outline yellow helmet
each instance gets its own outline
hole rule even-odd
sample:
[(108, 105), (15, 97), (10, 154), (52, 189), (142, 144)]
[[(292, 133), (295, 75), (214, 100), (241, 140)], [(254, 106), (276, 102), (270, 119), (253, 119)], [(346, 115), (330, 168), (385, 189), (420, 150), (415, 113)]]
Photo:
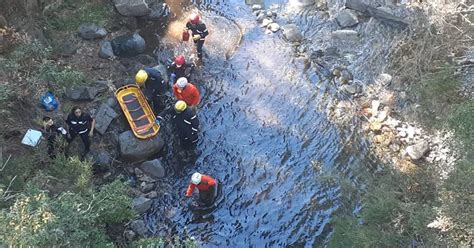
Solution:
[(187, 106), (186, 102), (185, 102), (181, 100), (180, 100), (176, 102), (175, 106), (175, 110), (178, 112), (183, 112), (187, 107)]
[(139, 70), (136, 75), (135, 78), (136, 83), (140, 85), (141, 84), (142, 84), (146, 81), (148, 77), (148, 73), (144, 70)]

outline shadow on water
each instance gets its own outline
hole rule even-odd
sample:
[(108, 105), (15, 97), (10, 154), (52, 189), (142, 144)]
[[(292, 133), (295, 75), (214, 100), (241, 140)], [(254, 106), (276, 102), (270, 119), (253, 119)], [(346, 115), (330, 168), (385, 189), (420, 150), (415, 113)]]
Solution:
[[(364, 163), (367, 147), (361, 142), (355, 129), (356, 124), (350, 129), (341, 129), (328, 119), (326, 111), (330, 107), (337, 92), (331, 83), (317, 76), (317, 71), (306, 68), (305, 60), (294, 55), (294, 48), (277, 34), (267, 36), (254, 20), (251, 10), (243, 1), (231, 0), (195, 1), (206, 20), (217, 20), (213, 15), (221, 16), (236, 22), (241, 29), (243, 40), (236, 43), (228, 38), (219, 36), (220, 30), (210, 30), (215, 40), (206, 44), (205, 65), (201, 72), (201, 80), (197, 83), (200, 87), (203, 98), (198, 114), (201, 122), (201, 134), (198, 146), (199, 155), (194, 165), (168, 165), (182, 170), (158, 185), (166, 193), (156, 199), (152, 210), (145, 216), (149, 230), (156, 235), (182, 234), (186, 231), (206, 247), (277, 247), (286, 246), (309, 247), (325, 239), (330, 231), (328, 226), (331, 216), (338, 207), (339, 188), (323, 186), (317, 179), (319, 175), (332, 171), (350, 177), (352, 166)], [(195, 170), (223, 180), (223, 196), (215, 208), (205, 211), (190, 211), (184, 195), (190, 176)], [(177, 44), (177, 38), (168, 32), (161, 45), (188, 54), (194, 51), (192, 45)], [(228, 42), (239, 47), (228, 61), (220, 50), (226, 50)], [(178, 1), (172, 1), (171, 7), (195, 11)], [(282, 1), (268, 1), (264, 4), (281, 4)], [(178, 14), (173, 20), (185, 20)], [(209, 26), (218, 27), (209, 22)]]

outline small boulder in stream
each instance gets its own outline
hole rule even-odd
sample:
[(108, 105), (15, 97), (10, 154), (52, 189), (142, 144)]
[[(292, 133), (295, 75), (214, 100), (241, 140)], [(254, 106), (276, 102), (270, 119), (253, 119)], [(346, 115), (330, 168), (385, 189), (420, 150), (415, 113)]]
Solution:
[(115, 38), (111, 41), (111, 45), (113, 50), (113, 53), (117, 56), (125, 57), (129, 57), (136, 56), (136, 55), (144, 53), (145, 51), (146, 46), (145, 41), (139, 34), (136, 33), (132, 35), (123, 35)]
[(359, 22), (359, 21), (355, 13), (352, 11), (348, 9), (346, 9), (342, 11), (337, 15), (336, 20), (341, 27), (349, 27), (357, 25)]
[(298, 42), (302, 40), (303, 38), (303, 37), (300, 30), (297, 26), (293, 24), (289, 24), (282, 27), (283, 31), (283, 35), (285, 38), (287, 40), (291, 42)]
[(132, 161), (142, 161), (152, 157), (160, 152), (164, 146), (164, 142), (160, 135), (154, 137), (146, 140), (141, 140), (135, 137), (132, 131), (127, 131), (119, 134), (119, 141), (120, 151), (122, 158)]
[(166, 171), (161, 162), (162, 161), (158, 159), (154, 159), (154, 160), (143, 162), (139, 167), (144, 173), (149, 175), (155, 178), (161, 178), (165, 177), (166, 173)]
[(429, 145), (427, 141), (423, 140), (423, 141), (417, 143), (417, 144), (409, 146), (406, 148), (406, 152), (411, 159), (413, 160), (417, 160), (423, 157), (429, 150)]
[(98, 25), (91, 23), (86, 23), (88, 24), (83, 24), (79, 26), (78, 31), (79, 36), (84, 39), (89, 40), (98, 38), (102, 38), (106, 36), (107, 35), (107, 31), (103, 27), (99, 27)]

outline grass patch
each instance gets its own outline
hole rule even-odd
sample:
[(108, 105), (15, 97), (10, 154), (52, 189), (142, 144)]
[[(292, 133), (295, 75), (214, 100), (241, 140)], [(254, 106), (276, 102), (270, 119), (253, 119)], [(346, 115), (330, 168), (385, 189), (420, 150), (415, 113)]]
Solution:
[(19, 70), (31, 69), (30, 66), (32, 65), (41, 63), (43, 60), (48, 59), (51, 54), (52, 48), (44, 45), (36, 40), (32, 41), (24, 41), (13, 50), (7, 57), (5, 63), (1, 62), (0, 70), (7, 72), (13, 72)]
[(63, 87), (67, 87), (84, 84), (86, 83), (86, 78), (84, 73), (73, 69), (68, 67), (64, 67), (62, 68), (58, 66), (51, 63), (46, 63), (40, 66), (38, 74), (40, 79), (46, 82), (55, 84)]
[(57, 4), (51, 4), (46, 7), (44, 12), (45, 16), (45, 21), (47, 29), (58, 31), (75, 32), (82, 23), (94, 23), (103, 26), (108, 26), (111, 15), (113, 11), (113, 7), (103, 1), (70, 0), (65, 0)]
[[(470, 101), (466, 101), (456, 106), (453, 112), (449, 115), (448, 122), (449, 126), (455, 131), (456, 136), (460, 138), (464, 144), (467, 151), (472, 151), (474, 147), (474, 102)], [(473, 156), (474, 154), (469, 155)]]

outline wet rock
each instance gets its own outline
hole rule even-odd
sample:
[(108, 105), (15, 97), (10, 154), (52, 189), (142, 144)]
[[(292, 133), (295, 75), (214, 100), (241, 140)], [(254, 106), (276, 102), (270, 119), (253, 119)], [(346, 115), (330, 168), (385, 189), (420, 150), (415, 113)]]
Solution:
[(381, 73), (383, 74), (378, 75), (376, 79), (375, 80), (376, 83), (382, 86), (386, 86), (390, 85), (390, 84), (392, 80), (392, 76), (388, 74), (384, 73)]
[(256, 21), (259, 22), (263, 22), (263, 21), (266, 17), (264, 13), (261, 13), (257, 15)]
[(146, 174), (156, 178), (161, 178), (165, 177), (166, 173), (166, 171), (161, 162), (162, 161), (158, 159), (154, 159), (154, 160), (144, 162), (138, 167)]
[(152, 183), (142, 182), (140, 186), (140, 190), (144, 193), (147, 193), (151, 191), (154, 187), (154, 183)]
[(148, 15), (151, 11), (151, 10), (145, 0), (114, 0), (114, 3), (117, 10), (121, 15), (128, 16), (144, 16)]
[(125, 230), (123, 236), (124, 234), (124, 236), (128, 242), (134, 241), (132, 240), (136, 237), (136, 233), (134, 231), (130, 230)]
[(263, 9), (262, 5), (258, 4), (255, 4), (251, 6), (252, 10), (252, 11), (256, 11), (261, 10)]
[(79, 26), (78, 31), (79, 36), (84, 39), (89, 40), (98, 38), (102, 38), (106, 36), (107, 35), (107, 31), (103, 27), (99, 27), (98, 25), (91, 23), (86, 23), (88, 24), (83, 24)]
[(103, 135), (106, 131), (113, 119), (117, 118), (117, 113), (109, 106), (106, 104), (101, 104), (101, 105), (98, 112), (95, 117), (96, 122), (96, 126), (95, 128), (99, 133)]
[(135, 56), (139, 54), (144, 53), (146, 47), (145, 40), (138, 34), (136, 33), (132, 35), (124, 35), (114, 38), (111, 42), (113, 53), (117, 56), (128, 57)]
[(313, 5), (315, 4), (315, 0), (289, 0), (289, 4), (293, 6), (301, 7), (305, 7), (308, 6)]
[(267, 10), (265, 13), (266, 16), (270, 18), (276, 18), (277, 14), (276, 12), (271, 10)]
[(149, 14), (146, 17), (147, 20), (155, 21), (159, 21), (163, 20), (169, 16), (170, 10), (167, 4), (163, 1), (158, 1), (156, 0), (152, 1), (148, 0), (148, 6), (151, 10)]
[(94, 99), (99, 93), (104, 93), (107, 89), (105, 85), (102, 85), (98, 84), (95, 86), (74, 86), (69, 88), (65, 90), (66, 98), (67, 96), (70, 100), (77, 101), (89, 101)]
[(407, 147), (405, 151), (412, 160), (417, 160), (423, 157), (429, 150), (429, 144), (428, 142), (423, 140), (423, 141), (417, 143), (417, 144), (410, 146)]
[(302, 40), (303, 38), (303, 37), (300, 30), (297, 26), (293, 24), (289, 24), (282, 27), (283, 31), (283, 35), (285, 38), (287, 40), (291, 42), (298, 42)]
[(120, 152), (122, 157), (127, 160), (136, 161), (142, 161), (147, 159), (159, 153), (162, 149), (164, 145), (164, 142), (160, 135), (154, 137), (146, 140), (141, 140), (135, 137), (132, 131), (127, 131), (119, 134), (119, 140)]
[(337, 23), (342, 27), (350, 27), (358, 24), (359, 22), (359, 21), (355, 13), (352, 11), (348, 9), (345, 9), (338, 14), (336, 18)]
[(138, 198), (133, 199), (133, 208), (139, 213), (137, 214), (142, 214), (144, 213), (151, 208), (153, 200), (146, 198), (142, 196), (136, 197)]
[(146, 236), (148, 232), (146, 226), (145, 222), (142, 220), (135, 220), (130, 223), (130, 228), (137, 234), (141, 236)]
[(279, 31), (280, 28), (279, 24), (275, 23), (271, 23), (268, 27), (270, 31), (271, 30), (272, 32), (276, 32)]
[(261, 27), (266, 27), (270, 24), (274, 22), (273, 21), (272, 19), (267, 17), (268, 18), (264, 18), (262, 22)]
[(338, 39), (342, 41), (354, 41), (358, 40), (358, 32), (353, 30), (335, 30), (337, 31), (333, 31), (331, 35), (332, 35), (333, 38)]
[(113, 57), (115, 56), (113, 51), (112, 46), (110, 41), (102, 41), (98, 44), (100, 45), (99, 53), (99, 57), (104, 59), (108, 59)]
[(342, 85), (341, 88), (342, 91), (352, 95), (359, 93), (361, 90), (359, 86), (360, 85), (355, 84), (352, 84), (348, 85)]

